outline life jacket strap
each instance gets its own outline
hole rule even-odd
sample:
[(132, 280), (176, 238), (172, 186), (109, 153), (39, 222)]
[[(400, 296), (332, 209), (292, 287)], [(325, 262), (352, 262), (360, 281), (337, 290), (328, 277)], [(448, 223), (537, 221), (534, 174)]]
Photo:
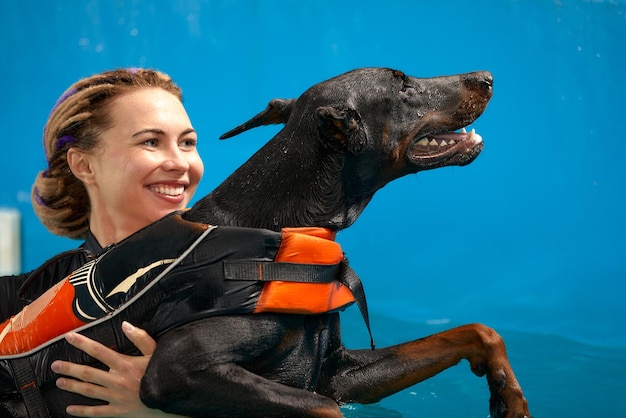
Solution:
[(369, 333), (371, 348), (375, 350), (375, 343), (372, 335), (366, 298), (362, 282), (354, 270), (350, 266), (346, 257), (339, 264), (325, 265), (318, 265), (269, 261), (224, 260), (224, 275), (227, 280), (240, 280), (244, 281), (255, 280), (266, 282), (276, 281), (287, 282), (314, 283), (329, 283), (337, 281), (349, 289), (359, 309)]
[(371, 349), (375, 350), (375, 344), (371, 330), (367, 305), (364, 289), (361, 280), (353, 269), (349, 266), (348, 259), (345, 257), (341, 263), (342, 270), (338, 280), (350, 290), (354, 297), (370, 336)]
[(279, 281), (313, 283), (329, 283), (335, 281), (340, 267), (340, 264), (328, 265), (321, 265), (277, 262), (271, 261), (256, 261), (224, 260), (224, 275), (227, 280), (238, 280)]
[(17, 388), (21, 394), (27, 411), (30, 418), (49, 418), (50, 414), (38, 386), (34, 371), (28, 357), (21, 357), (9, 360), (9, 364), (12, 370), (15, 383)]

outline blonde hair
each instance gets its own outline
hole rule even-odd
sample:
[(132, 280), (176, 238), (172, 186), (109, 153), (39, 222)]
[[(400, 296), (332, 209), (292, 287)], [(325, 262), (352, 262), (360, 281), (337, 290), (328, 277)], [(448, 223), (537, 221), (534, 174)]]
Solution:
[(47, 229), (54, 234), (76, 239), (83, 239), (87, 236), (90, 207), (90, 203), (87, 191), (82, 182), (72, 174), (67, 162), (67, 151), (72, 147), (85, 151), (90, 151), (97, 147), (101, 133), (112, 126), (111, 111), (113, 99), (123, 94), (138, 88), (154, 87), (163, 89), (173, 94), (182, 101), (182, 92), (169, 76), (158, 71), (145, 69), (120, 69), (102, 73), (79, 80), (64, 92), (53, 108), (44, 129), (43, 141), (48, 167), (37, 175), (32, 191), (32, 201), (35, 212)]

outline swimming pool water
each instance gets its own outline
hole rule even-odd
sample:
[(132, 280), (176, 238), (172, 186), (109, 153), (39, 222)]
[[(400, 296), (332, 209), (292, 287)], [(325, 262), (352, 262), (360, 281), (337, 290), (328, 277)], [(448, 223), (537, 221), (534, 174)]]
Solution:
[[(556, 336), (498, 330), (507, 344), (509, 358), (529, 404), (530, 411), (534, 417), (566, 417), (570, 418), (597, 417), (626, 418), (626, 377), (626, 349), (587, 345)], [(479, 378), (471, 372), (467, 360), (434, 377), (372, 405), (347, 405), (342, 408), (344, 416), (354, 418), (377, 418), (392, 417), (415, 418), (445, 417), (452, 418), (489, 417), (489, 394), (485, 378)], [(371, 319), (373, 332), (378, 348), (426, 336), (462, 324), (431, 325), (393, 319), (374, 315)], [(358, 313), (346, 311), (342, 318), (343, 336), (349, 348), (366, 348), (368, 337)]]

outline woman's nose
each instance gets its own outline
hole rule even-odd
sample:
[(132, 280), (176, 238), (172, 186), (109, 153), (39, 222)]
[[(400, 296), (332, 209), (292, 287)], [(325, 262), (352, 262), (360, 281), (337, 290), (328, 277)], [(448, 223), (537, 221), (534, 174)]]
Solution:
[(184, 172), (188, 171), (190, 165), (185, 152), (177, 147), (173, 147), (170, 149), (168, 149), (163, 162), (163, 168), (167, 171), (179, 171)]

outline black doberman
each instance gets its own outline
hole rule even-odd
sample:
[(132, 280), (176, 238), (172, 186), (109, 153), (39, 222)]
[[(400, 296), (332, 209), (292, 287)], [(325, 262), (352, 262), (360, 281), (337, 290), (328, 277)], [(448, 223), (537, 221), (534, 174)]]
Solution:
[[(338, 230), (351, 226), (377, 191), (394, 179), (419, 171), (452, 165), (466, 165), (473, 161), (484, 147), (479, 135), (463, 130), (483, 112), (492, 95), (492, 76), (487, 72), (421, 79), (390, 69), (364, 67), (317, 84), (295, 100), (273, 100), (262, 113), (222, 137), (228, 137), (261, 125), (284, 123), (285, 127), (215, 190), (182, 215), (188, 220), (204, 224), (254, 227), (275, 230), (291, 226), (319, 226)], [(188, 416), (249, 416), (341, 417), (338, 403), (372, 403), (430, 377), (466, 359), (475, 375), (486, 376), (491, 394), (490, 409), (492, 417), (529, 417), (527, 403), (507, 358), (504, 342), (494, 330), (480, 324), (468, 325), (392, 347), (349, 351), (342, 345), (338, 312), (313, 315), (265, 313), (252, 315), (226, 315), (209, 317), (178, 326), (158, 336), (158, 345), (141, 384), (141, 399), (149, 406)], [(72, 404), (71, 395), (63, 393)]]
[[(263, 112), (221, 137), (229, 137), (261, 125), (284, 123), (286, 127), (216, 189), (200, 201), (184, 216), (189, 220), (218, 225), (243, 225), (277, 230), (286, 226), (325, 226), (338, 230), (348, 227), (357, 219), (376, 191), (394, 179), (420, 171), (453, 165), (466, 165), (473, 161), (484, 147), (481, 138), (476, 133), (463, 130), (483, 112), (492, 94), (492, 76), (487, 71), (425, 79), (414, 78), (392, 69), (366, 68), (354, 70), (311, 87), (296, 100), (272, 100)], [(159, 344), (142, 383), (142, 398), (146, 404), (171, 412), (195, 416), (342, 416), (336, 402), (372, 403), (434, 375), (466, 358), (477, 376), (486, 375), (491, 393), (490, 410), (493, 417), (530, 417), (527, 404), (506, 355), (504, 343), (495, 331), (483, 325), (467, 325), (398, 346), (372, 350), (349, 350), (342, 346), (338, 313), (309, 316), (270, 314), (260, 315), (213, 317), (181, 326), (160, 337)]]

